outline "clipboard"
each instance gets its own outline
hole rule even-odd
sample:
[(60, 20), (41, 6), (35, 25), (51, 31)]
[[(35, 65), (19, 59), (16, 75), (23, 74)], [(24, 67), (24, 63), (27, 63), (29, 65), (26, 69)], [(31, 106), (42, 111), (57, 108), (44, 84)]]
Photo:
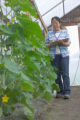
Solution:
[(65, 42), (69, 41), (68, 40), (68, 38), (62, 40)]

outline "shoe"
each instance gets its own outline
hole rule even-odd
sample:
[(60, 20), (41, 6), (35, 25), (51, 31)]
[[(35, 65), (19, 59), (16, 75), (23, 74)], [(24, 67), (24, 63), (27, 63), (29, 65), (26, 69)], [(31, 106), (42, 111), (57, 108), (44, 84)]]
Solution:
[(56, 98), (63, 98), (63, 94), (57, 93), (56, 96)]
[(64, 97), (64, 99), (69, 99), (70, 97), (70, 95), (69, 94), (65, 94)]

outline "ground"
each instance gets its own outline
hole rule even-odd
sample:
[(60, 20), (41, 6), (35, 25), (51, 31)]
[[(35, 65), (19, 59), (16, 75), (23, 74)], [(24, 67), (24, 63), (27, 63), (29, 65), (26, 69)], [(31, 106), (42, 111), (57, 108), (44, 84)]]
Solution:
[(72, 93), (71, 94), (71, 98), (69, 100), (65, 100), (61, 98), (60, 99), (52, 98), (51, 102), (46, 105), (45, 104), (45, 108), (42, 113), (40, 117), (41, 118), (36, 120), (80, 120), (80, 86), (76, 86), (78, 87), (72, 87), (71, 89)]
[[(43, 100), (39, 98), (37, 100), (33, 100), (33, 105), (35, 109), (35, 119), (33, 120), (80, 120), (80, 86), (75, 86), (77, 87), (71, 87), (71, 92), (72, 90), (71, 97), (69, 100), (65, 100), (62, 98), (57, 99), (53, 97), (52, 98), (50, 102), (49, 103), (45, 100)], [(27, 120), (26, 116), (24, 115), (22, 111), (23, 107), (22, 105), (17, 105), (17, 109), (16, 110), (13, 114), (13, 115), (6, 118), (2, 117), (4, 118), (0, 118), (0, 120)]]

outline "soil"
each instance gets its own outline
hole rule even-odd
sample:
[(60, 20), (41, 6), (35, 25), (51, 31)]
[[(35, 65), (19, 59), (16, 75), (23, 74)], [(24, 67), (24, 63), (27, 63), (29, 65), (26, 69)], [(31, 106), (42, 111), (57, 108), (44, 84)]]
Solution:
[[(70, 99), (57, 98), (53, 97), (52, 98), (50, 102), (47, 102), (47, 101), (40, 98), (38, 98), (35, 100), (33, 100), (33, 106), (35, 109), (35, 113), (34, 120), (80, 120), (80, 86), (75, 86), (77, 87), (71, 87), (71, 91), (72, 91)], [(13, 115), (10, 116), (5, 118), (5, 117), (0, 118), (0, 120), (27, 120), (27, 119), (23, 112), (23, 107), (22, 105), (18, 105), (16, 106), (16, 110), (13, 114)]]
[(80, 120), (80, 86), (76, 86), (78, 87), (71, 87), (71, 92), (72, 90), (71, 97), (70, 99), (64, 99), (60, 98), (56, 99), (57, 98), (51, 98), (53, 99), (49, 102), (51, 103), (48, 103), (45, 107), (45, 108), (42, 113), (39, 119), (36, 120)]

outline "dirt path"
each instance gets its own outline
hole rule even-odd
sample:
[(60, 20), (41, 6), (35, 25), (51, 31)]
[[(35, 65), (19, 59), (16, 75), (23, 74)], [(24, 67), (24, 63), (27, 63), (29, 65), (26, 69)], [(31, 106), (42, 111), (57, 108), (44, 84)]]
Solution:
[(40, 116), (40, 119), (38, 118), (37, 120), (80, 120), (80, 86), (76, 87), (72, 87), (71, 90), (72, 91), (71, 98), (69, 100), (65, 100), (61, 98), (57, 99), (56, 98), (52, 98), (51, 102), (46, 105), (45, 104), (45, 108)]

